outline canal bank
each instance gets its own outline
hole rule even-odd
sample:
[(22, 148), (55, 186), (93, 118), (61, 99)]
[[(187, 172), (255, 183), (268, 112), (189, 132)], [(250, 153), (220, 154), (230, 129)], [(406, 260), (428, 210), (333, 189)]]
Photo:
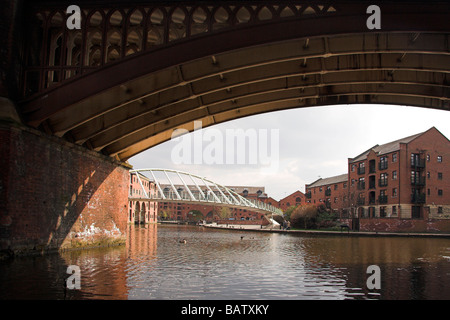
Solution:
[(450, 234), (446, 233), (411, 233), (379, 232), (357, 231), (339, 231), (317, 230), (294, 230), (290, 229), (288, 230), (277, 227), (272, 228), (268, 227), (262, 227), (259, 225), (234, 225), (230, 224), (226, 225), (208, 224), (207, 224), (201, 226), (207, 228), (231, 230), (241, 231), (260, 232), (278, 233), (287, 234), (323, 235), (345, 236), (364, 237), (416, 237), (439, 238), (450, 238)]

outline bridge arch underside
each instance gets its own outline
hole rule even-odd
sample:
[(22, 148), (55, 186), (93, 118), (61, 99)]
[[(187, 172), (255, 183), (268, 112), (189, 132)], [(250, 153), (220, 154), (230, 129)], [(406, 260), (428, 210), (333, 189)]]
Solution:
[[(304, 31), (304, 21), (277, 22), (271, 25), (243, 28), (177, 42), (155, 50), (136, 54), (79, 77), (64, 82), (22, 103), (20, 107), (25, 122), (53, 134), (124, 161), (145, 150), (170, 139), (174, 128), (184, 128), (192, 132), (195, 120), (202, 120), (202, 128), (242, 117), (280, 110), (327, 105), (358, 104), (383, 104), (404, 105), (449, 110), (450, 56), (450, 35), (447, 30), (435, 32), (422, 32), (409, 27), (402, 30), (353, 33), (338, 25), (343, 21), (336, 19)], [(355, 18), (356, 23), (365, 23), (366, 16)]]

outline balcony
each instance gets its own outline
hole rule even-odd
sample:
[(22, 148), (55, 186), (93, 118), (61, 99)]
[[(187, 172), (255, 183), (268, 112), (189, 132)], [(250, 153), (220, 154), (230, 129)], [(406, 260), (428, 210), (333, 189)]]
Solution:
[(364, 190), (365, 188), (365, 182), (359, 181), (357, 185), (357, 189), (360, 190)]
[(411, 161), (411, 167), (418, 168), (425, 168), (425, 159), (412, 158)]
[(385, 195), (380, 195), (378, 198), (379, 204), (386, 204), (388, 201), (388, 197)]
[(411, 185), (416, 186), (425, 186), (425, 177), (419, 177), (415, 176), (417, 177), (411, 177)]
[(379, 182), (379, 187), (386, 187), (388, 184), (388, 180), (386, 179), (380, 179)]
[(386, 161), (382, 162), (379, 162), (379, 170), (384, 170), (388, 169), (388, 162), (384, 162)]
[(426, 202), (426, 197), (424, 193), (415, 193), (411, 195), (411, 202), (415, 204), (422, 204)]

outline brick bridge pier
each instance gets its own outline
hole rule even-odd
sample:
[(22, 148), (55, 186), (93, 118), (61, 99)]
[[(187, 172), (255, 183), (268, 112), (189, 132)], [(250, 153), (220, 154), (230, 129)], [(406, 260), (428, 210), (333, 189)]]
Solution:
[(125, 164), (58, 138), (22, 125), (11, 102), (4, 98), (0, 98), (1, 103), (0, 124), (0, 222), (0, 251), (18, 254), (40, 253), (44, 251), (85, 246), (101, 246), (124, 243), (127, 220), (127, 212), (129, 169)]

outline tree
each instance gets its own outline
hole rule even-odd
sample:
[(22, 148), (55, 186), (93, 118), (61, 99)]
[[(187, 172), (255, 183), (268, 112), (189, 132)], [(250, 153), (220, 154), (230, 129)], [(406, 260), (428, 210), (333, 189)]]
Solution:
[(193, 210), (189, 212), (187, 216), (188, 220), (197, 222), (197, 221), (205, 219), (201, 211), (197, 210)]
[(290, 221), (291, 217), (291, 215), (297, 207), (295, 206), (291, 206), (285, 210), (283, 214), (285, 219), (288, 221)]
[(221, 207), (220, 211), (218, 212), (220, 219), (224, 220), (229, 218), (231, 215), (231, 210), (227, 207)]
[(167, 219), (169, 216), (168, 212), (166, 211), (168, 210), (161, 210), (163, 211), (159, 211), (159, 216), (161, 219), (162, 220), (167, 220)]
[(297, 228), (308, 229), (312, 229), (317, 227), (317, 220), (319, 212), (316, 206), (310, 205), (300, 206), (296, 208), (292, 213), (290, 219), (292, 227)]

